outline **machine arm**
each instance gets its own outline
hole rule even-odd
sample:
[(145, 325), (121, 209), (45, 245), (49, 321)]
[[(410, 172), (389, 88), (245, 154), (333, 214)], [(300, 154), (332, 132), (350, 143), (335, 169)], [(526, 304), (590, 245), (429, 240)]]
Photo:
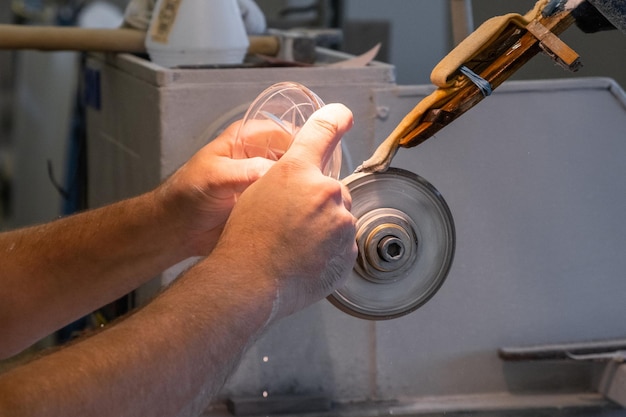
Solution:
[(381, 172), (387, 169), (399, 147), (409, 148), (420, 144), (477, 104), (499, 86), (538, 53), (542, 50), (567, 69), (575, 71), (580, 67), (579, 55), (557, 37), (576, 21), (571, 11), (560, 7), (550, 7), (555, 3), (545, 0), (540, 0), (526, 15), (510, 14), (489, 19), (445, 57), (435, 68), (431, 75), (431, 81), (437, 86), (436, 90), (421, 101), (404, 118), (367, 161), (357, 168), (357, 172)]

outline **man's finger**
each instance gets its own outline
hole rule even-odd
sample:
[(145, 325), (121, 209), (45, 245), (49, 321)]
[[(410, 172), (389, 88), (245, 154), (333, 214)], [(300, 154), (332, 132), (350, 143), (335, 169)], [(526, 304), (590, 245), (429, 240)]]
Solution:
[(342, 200), (345, 207), (348, 211), (351, 211), (352, 205), (352, 198), (349, 190), (347, 186), (342, 183), (341, 182), (341, 186)]
[(241, 193), (249, 186), (260, 178), (272, 167), (275, 162), (264, 158), (255, 157), (243, 160), (230, 160), (232, 167), (230, 170), (231, 173), (230, 182), (235, 191)]
[(248, 121), (238, 130), (238, 141), (234, 144), (233, 155), (237, 158), (242, 158), (263, 157), (274, 161), (280, 159), (292, 143), (292, 132), (288, 122), (284, 123), (288, 128), (282, 127), (272, 120), (259, 120), (253, 119)]
[(332, 154), (335, 148), (344, 134), (352, 127), (353, 121), (352, 112), (345, 106), (341, 104), (329, 104), (316, 111), (307, 121), (296, 136), (291, 146), (285, 155), (285, 158), (294, 158), (311, 163), (322, 169)]

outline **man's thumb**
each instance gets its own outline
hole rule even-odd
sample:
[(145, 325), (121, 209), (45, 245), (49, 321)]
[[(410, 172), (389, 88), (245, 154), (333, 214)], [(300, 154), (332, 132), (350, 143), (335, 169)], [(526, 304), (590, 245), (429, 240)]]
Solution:
[(284, 158), (294, 158), (312, 163), (321, 169), (323, 169), (342, 137), (353, 126), (353, 118), (352, 113), (345, 105), (334, 103), (325, 106), (318, 110), (310, 117), (297, 134), (292, 144), (283, 157)]

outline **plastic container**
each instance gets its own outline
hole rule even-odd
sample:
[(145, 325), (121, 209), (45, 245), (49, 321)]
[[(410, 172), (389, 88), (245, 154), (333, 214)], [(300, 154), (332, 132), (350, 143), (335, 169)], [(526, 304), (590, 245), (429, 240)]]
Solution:
[(249, 42), (239, 8), (236, 0), (157, 0), (149, 29), (146, 38), (146, 48), (152, 62), (165, 67), (201, 66), (214, 65), (236, 65), (242, 63), (248, 48)]

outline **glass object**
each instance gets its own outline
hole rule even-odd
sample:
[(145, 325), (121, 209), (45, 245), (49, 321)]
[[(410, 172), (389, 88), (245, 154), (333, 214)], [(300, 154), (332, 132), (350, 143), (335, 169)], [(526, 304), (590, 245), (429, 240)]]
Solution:
[[(293, 82), (282, 82), (273, 85), (261, 93), (248, 108), (238, 132), (236, 147), (237, 153), (235, 158), (262, 157), (273, 160), (278, 160), (291, 145), (296, 135), (311, 115), (324, 105), (323, 101), (313, 92), (303, 85)], [(339, 142), (321, 171), (326, 175), (338, 179), (340, 174), (342, 153)]]

